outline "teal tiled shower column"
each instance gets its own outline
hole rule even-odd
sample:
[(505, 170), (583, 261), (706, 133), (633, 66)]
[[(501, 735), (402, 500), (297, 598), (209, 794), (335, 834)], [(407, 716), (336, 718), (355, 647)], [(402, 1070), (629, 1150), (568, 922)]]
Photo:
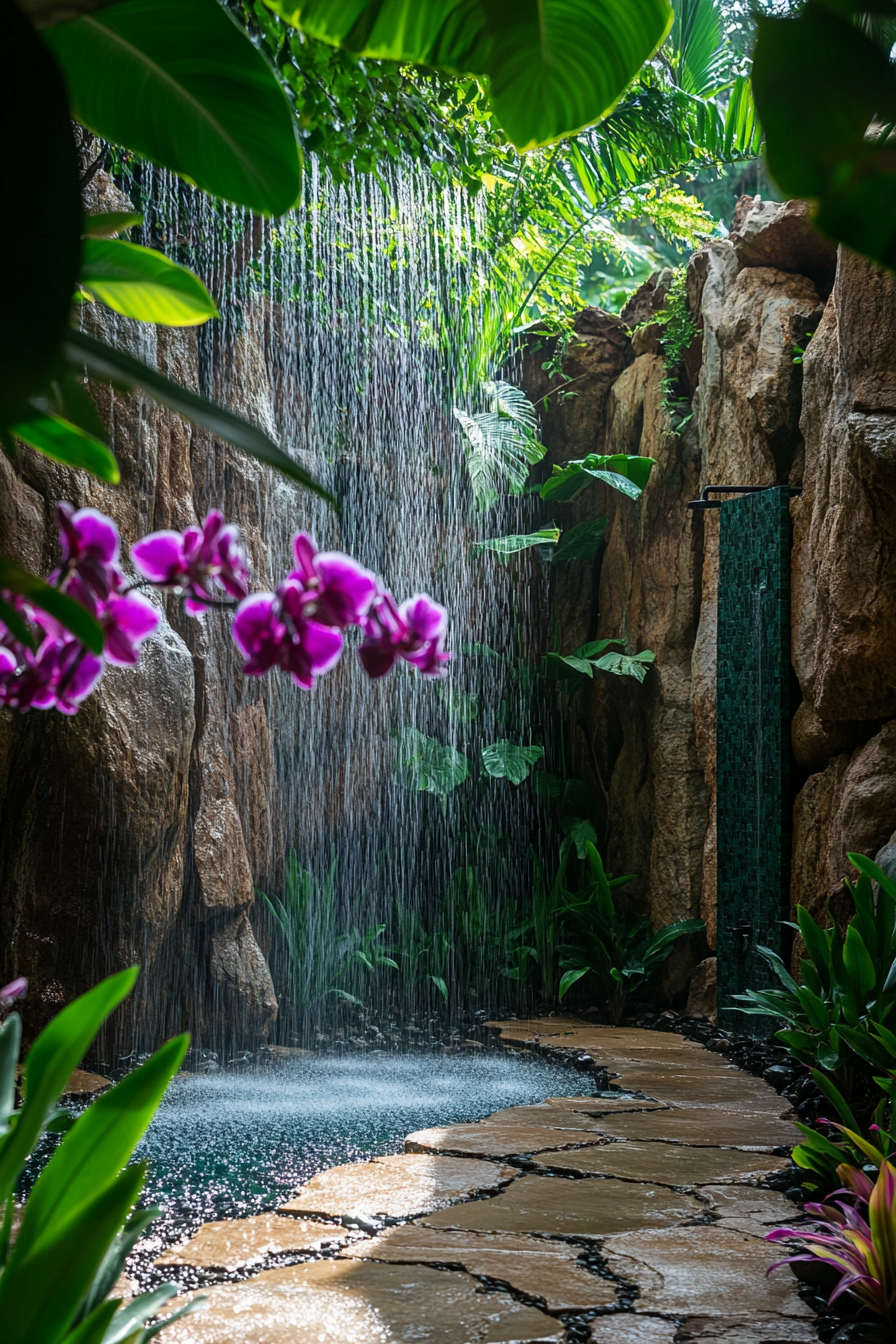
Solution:
[(781, 923), (788, 918), (790, 851), (790, 542), (789, 489), (777, 487), (725, 501), (720, 508), (717, 673), (717, 932), (719, 1026), (743, 1032), (767, 1034), (774, 1029), (773, 1019), (745, 1015), (731, 1009), (731, 996), (750, 988), (768, 988), (778, 984), (766, 962), (754, 950), (758, 943), (786, 957), (787, 931)]

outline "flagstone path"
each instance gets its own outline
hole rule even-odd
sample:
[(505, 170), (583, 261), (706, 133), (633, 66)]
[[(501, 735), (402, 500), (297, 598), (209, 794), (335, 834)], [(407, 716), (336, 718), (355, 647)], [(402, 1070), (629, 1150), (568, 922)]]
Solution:
[[(250, 1276), (209, 1287), (207, 1308), (165, 1330), (165, 1344), (559, 1344), (588, 1339), (589, 1344), (815, 1344), (815, 1319), (787, 1269), (765, 1276), (782, 1251), (762, 1239), (771, 1227), (792, 1221), (795, 1206), (762, 1181), (785, 1168), (795, 1135), (786, 1101), (763, 1082), (729, 1065), (725, 1058), (672, 1034), (591, 1026), (569, 1018), (492, 1023), (507, 1046), (575, 1052), (609, 1071), (613, 1092), (505, 1109), (478, 1123), (431, 1128), (408, 1136), (403, 1154), (328, 1169), (307, 1182), (276, 1214), (204, 1226), (187, 1244), (168, 1250), (156, 1264)], [(306, 1255), (304, 1262), (269, 1269), (272, 1255)]]

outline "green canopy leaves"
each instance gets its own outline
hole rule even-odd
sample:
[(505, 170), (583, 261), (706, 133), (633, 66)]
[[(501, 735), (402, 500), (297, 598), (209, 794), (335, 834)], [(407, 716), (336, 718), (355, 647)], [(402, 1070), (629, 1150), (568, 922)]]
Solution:
[(440, 797), (443, 805), (449, 794), (469, 776), (469, 762), (463, 753), (443, 744), (412, 727), (405, 727), (398, 732), (398, 753), (394, 767), (400, 784), (408, 790), (431, 792)]
[(503, 488), (511, 494), (521, 494), (531, 466), (543, 459), (546, 449), (537, 440), (537, 420), (534, 409), (521, 390), (504, 381), (484, 382), (482, 387), (489, 409), (473, 416), (455, 407), (454, 412), (463, 432), (465, 457), (477, 507), (483, 512), (496, 502)]
[(265, 0), (273, 10), (314, 37), (365, 56), (422, 64), (456, 73), (488, 77), (493, 110), (516, 148), (521, 151), (571, 135), (605, 115), (668, 32), (673, 15), (666, 0), (515, 0), (332, 0)]
[(292, 111), (272, 69), (217, 0), (126, 0), (47, 31), (46, 39), (63, 69), (73, 115), (96, 134), (168, 168), (207, 191), (262, 214), (278, 215), (291, 208), (300, 191), (301, 167)]

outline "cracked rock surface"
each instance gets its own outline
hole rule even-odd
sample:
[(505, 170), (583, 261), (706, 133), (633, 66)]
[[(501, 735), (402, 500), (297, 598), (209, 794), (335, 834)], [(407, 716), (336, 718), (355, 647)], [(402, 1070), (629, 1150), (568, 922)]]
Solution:
[[(159, 1266), (230, 1270), (248, 1277), (208, 1288), (209, 1308), (166, 1329), (168, 1344), (434, 1344), (641, 1344), (814, 1344), (815, 1318), (788, 1269), (765, 1276), (782, 1249), (763, 1240), (769, 1228), (793, 1221), (794, 1205), (765, 1183), (784, 1171), (795, 1135), (785, 1102), (762, 1080), (743, 1073), (719, 1056), (670, 1033), (596, 1027), (567, 1018), (493, 1024), (512, 1045), (591, 1057), (599, 1092), (505, 1109), (477, 1123), (429, 1129), (408, 1136), (406, 1153), (337, 1167), (318, 1173), (274, 1214), (205, 1226), (185, 1245), (163, 1255)], [(283, 1255), (305, 1262), (282, 1265)]]

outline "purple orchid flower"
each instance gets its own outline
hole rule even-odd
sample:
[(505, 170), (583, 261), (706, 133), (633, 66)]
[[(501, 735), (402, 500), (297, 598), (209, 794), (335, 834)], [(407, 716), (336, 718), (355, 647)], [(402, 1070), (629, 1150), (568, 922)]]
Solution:
[(296, 684), (304, 688), (313, 687), (316, 676), (330, 670), (339, 659), (343, 646), (342, 636), (338, 630), (306, 616), (307, 602), (303, 585), (295, 579), (288, 579), (279, 585), (275, 593), (258, 593), (247, 598), (239, 605), (232, 627), (233, 638), (246, 660), (243, 670), (246, 675), (261, 676), (275, 666), (289, 672)]
[(377, 594), (378, 583), (375, 575), (350, 557), (338, 552), (318, 552), (313, 539), (301, 532), (294, 539), (293, 547), (296, 567), (288, 577), (301, 583), (306, 591), (309, 616), (321, 624), (344, 629), (348, 626), (361, 624)]
[(50, 575), (49, 582), (56, 583), (70, 573), (75, 573), (99, 599), (103, 599), (122, 585), (123, 577), (118, 566), (120, 543), (118, 529), (110, 518), (94, 509), (86, 508), (76, 511), (71, 504), (61, 501), (55, 506), (55, 516), (59, 529), (59, 537), (62, 554), (62, 565)]
[(19, 711), (55, 708), (68, 716), (76, 713), (80, 704), (94, 688), (103, 673), (103, 661), (85, 649), (80, 642), (70, 637), (60, 639), (50, 636), (44, 640), (36, 654), (26, 649), (13, 650), (8, 647), (0, 648), (0, 703)]
[(439, 678), (445, 674), (445, 665), (452, 656), (442, 648), (447, 624), (447, 611), (426, 595), (418, 594), (398, 607), (390, 592), (383, 592), (378, 595), (364, 624), (365, 638), (358, 652), (363, 668), (372, 679), (387, 674), (400, 656), (411, 664), (424, 676)]
[(26, 994), (28, 986), (28, 980), (24, 977), (18, 977), (8, 984), (0, 988), (0, 1008), (8, 1008), (17, 1000)]
[(242, 601), (248, 596), (249, 568), (244, 548), (240, 544), (236, 527), (225, 523), (220, 511), (211, 511), (200, 528), (190, 527), (183, 532), (161, 531), (150, 534), (138, 541), (131, 550), (131, 557), (138, 571), (153, 584), (165, 587), (178, 587), (190, 594), (185, 603), (186, 609), (195, 615), (205, 611), (209, 603), (215, 600), (211, 583), (216, 580), (230, 596)]

